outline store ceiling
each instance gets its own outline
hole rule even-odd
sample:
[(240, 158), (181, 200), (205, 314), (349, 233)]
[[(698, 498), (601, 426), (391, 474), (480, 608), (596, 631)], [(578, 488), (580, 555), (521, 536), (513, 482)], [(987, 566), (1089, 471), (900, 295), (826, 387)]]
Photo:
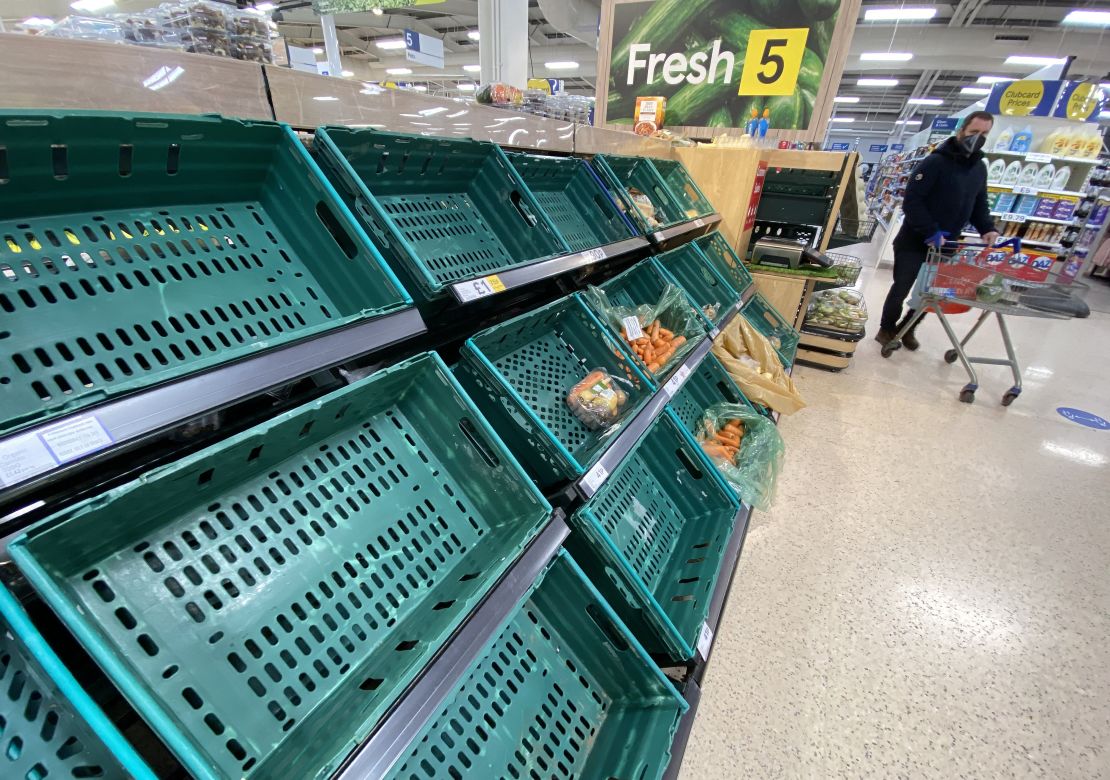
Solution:
[[(1072, 8), (1108, 9), (1106, 0), (989, 2), (985, 0), (962, 0), (958, 3), (934, 5), (912, 2), (908, 6), (936, 8), (936, 16), (925, 22), (877, 22), (864, 20), (868, 9), (899, 7), (901, 3), (888, 0), (864, 0), (838, 94), (860, 98), (856, 104), (839, 103), (835, 116), (855, 121), (833, 125), (838, 131), (886, 133), (898, 129), (895, 120), (917, 120), (961, 110), (980, 97), (961, 93), (962, 87), (985, 87), (975, 81), (982, 75), (1018, 78), (1029, 74), (1036, 67), (1003, 64), (1007, 55), (1077, 56), (1070, 75), (1105, 79), (1110, 71), (1110, 32), (1107, 28), (1063, 26), (1059, 23)], [(458, 82), (475, 82), (477, 74), (463, 68), (478, 65), (478, 43), (467, 35), (478, 28), (478, 0), (449, 0), (416, 8), (338, 15), (336, 19), (345, 68), (361, 81), (394, 79), (427, 84), (430, 92), (456, 91)], [(528, 0), (531, 76), (563, 78), (569, 91), (592, 95), (597, 76), (595, 50), (549, 22), (543, 9), (565, 8), (568, 0)], [(403, 49), (380, 49), (376, 43), (400, 37), (405, 27), (444, 39), (445, 68), (441, 71), (406, 63)], [(322, 30), (306, 0), (278, 0), (279, 30), (291, 44), (322, 47)], [(0, 18), (9, 25), (29, 15), (60, 17), (70, 12), (67, 0), (0, 0)], [(861, 61), (860, 55), (869, 52), (903, 52), (914, 56), (907, 62)], [(899, 83), (891, 88), (858, 86), (859, 78), (893, 78)], [(116, 0), (116, 9), (133, 12), (157, 3)], [(550, 70), (545, 62), (578, 62), (575, 70)], [(940, 106), (907, 105), (910, 98), (942, 99)], [(600, 0), (575, 0), (573, 7), (588, 10)], [(412, 74), (388, 75), (389, 68), (411, 68)]]

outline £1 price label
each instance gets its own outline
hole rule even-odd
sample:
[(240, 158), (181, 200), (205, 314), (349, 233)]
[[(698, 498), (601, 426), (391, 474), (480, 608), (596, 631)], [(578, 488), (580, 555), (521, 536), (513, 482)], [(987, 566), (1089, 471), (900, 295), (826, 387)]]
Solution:
[(490, 275), (477, 279), (471, 280), (455, 285), (455, 289), (461, 301), (468, 302), (482, 297), (486, 297), (503, 291), (507, 288), (497, 275)]
[(738, 95), (781, 96), (794, 94), (796, 87), (809, 33), (809, 28), (754, 30), (750, 32), (738, 90)]

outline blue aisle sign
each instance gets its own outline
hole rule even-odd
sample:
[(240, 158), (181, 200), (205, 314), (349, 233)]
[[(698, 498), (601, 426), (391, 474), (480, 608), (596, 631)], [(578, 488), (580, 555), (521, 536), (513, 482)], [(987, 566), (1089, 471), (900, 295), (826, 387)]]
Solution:
[(846, 151), (850, 149), (850, 144), (847, 142), (835, 142), (830, 145), (830, 151)]
[(1103, 418), (1092, 413), (1078, 409), (1069, 407), (1058, 407), (1056, 411), (1062, 416), (1071, 421), (1086, 427), (1102, 430), (1110, 430), (1110, 422)]
[(891, 144), (890, 149), (895, 152), (900, 152), (905, 150), (905, 144), (901, 143), (897, 143), (895, 144)]
[(871, 144), (869, 148), (869, 152), (877, 152), (882, 153), (888, 151), (888, 145), (884, 144)]
[(956, 128), (960, 118), (954, 117), (937, 117), (933, 119), (932, 125), (932, 129), (938, 131), (954, 131)]
[(444, 67), (443, 41), (437, 38), (422, 34), (406, 28), (404, 32), (404, 38), (406, 49), (406, 61), (441, 69)]

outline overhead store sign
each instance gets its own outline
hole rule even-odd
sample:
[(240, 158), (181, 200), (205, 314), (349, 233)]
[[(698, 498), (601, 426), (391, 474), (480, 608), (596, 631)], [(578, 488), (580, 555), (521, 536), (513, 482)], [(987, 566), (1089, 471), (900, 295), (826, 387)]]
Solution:
[(986, 111), (996, 115), (1009, 116), (1050, 116), (1063, 82), (1052, 80), (1023, 79), (1017, 81), (997, 83), (993, 86), (986, 105)]
[(888, 151), (888, 145), (884, 144), (871, 144), (869, 148), (869, 152), (882, 153)]
[(895, 144), (891, 144), (890, 147), (891, 151), (896, 152), (900, 152), (905, 150), (905, 144), (901, 143), (897, 143)]
[(859, 4), (858, 0), (842, 3), (831, 0), (603, 0), (599, 54), (598, 105), (600, 123), (632, 126), (637, 96), (666, 97), (665, 123), (693, 135), (708, 136), (723, 128), (744, 128), (753, 116), (761, 118), (765, 110), (771, 129), (811, 130), (811, 126), (823, 129), (828, 110), (830, 82), (838, 80), (843, 56)]
[(1052, 116), (1070, 119), (1075, 121), (1098, 122), (1100, 113), (1110, 102), (1110, 93), (1095, 82), (1065, 81), (1060, 92)]
[(848, 151), (850, 148), (850, 144), (847, 142), (835, 142), (830, 145), (830, 151)]
[(406, 49), (406, 60), (422, 65), (442, 69), (444, 65), (443, 43), (441, 39), (421, 34), (406, 28), (404, 32), (404, 38)]

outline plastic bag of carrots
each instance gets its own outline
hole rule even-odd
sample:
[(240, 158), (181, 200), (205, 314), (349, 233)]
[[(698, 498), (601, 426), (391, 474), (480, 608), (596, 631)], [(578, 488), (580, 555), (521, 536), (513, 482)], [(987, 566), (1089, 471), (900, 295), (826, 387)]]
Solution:
[(653, 376), (663, 375), (680, 362), (705, 332), (696, 310), (682, 290), (668, 283), (656, 303), (633, 306), (614, 305), (605, 291), (591, 286), (587, 292), (589, 302), (615, 329), (643, 367)]
[(768, 509), (772, 501), (776, 482), (784, 457), (784, 444), (777, 428), (770, 419), (744, 405), (721, 403), (706, 409), (696, 438), (702, 449), (745, 503), (762, 510)]

